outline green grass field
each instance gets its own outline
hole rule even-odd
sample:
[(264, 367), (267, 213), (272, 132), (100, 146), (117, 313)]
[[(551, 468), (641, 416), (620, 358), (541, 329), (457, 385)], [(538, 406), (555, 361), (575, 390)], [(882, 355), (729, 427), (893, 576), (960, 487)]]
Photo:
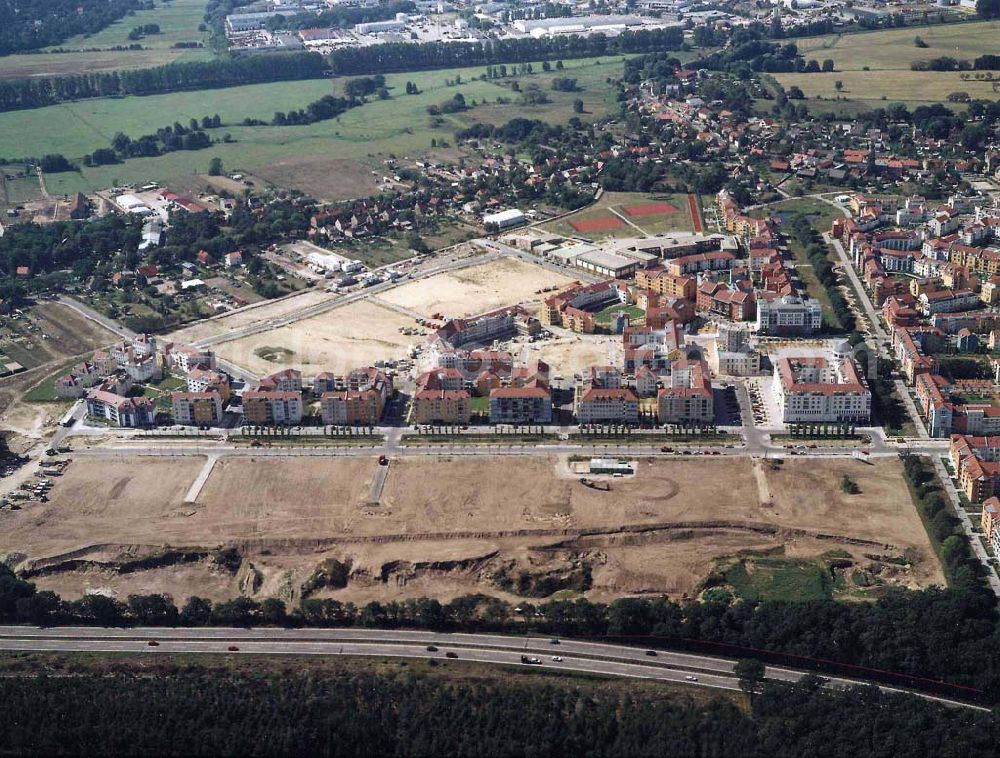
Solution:
[(725, 582), (732, 585), (739, 597), (749, 600), (771, 600), (801, 602), (830, 598), (832, 594), (832, 580), (828, 572), (816, 562), (781, 558), (756, 558), (736, 563), (724, 571)]
[[(873, 70), (909, 70), (911, 61), (930, 59), (946, 55), (958, 58), (972, 59), (986, 53), (996, 53), (1000, 36), (1000, 22), (987, 21), (922, 27), (914, 26), (891, 30), (795, 39), (795, 44), (806, 59), (815, 59), (820, 62), (827, 57), (834, 60), (836, 71), (861, 70), (866, 66)], [(929, 47), (917, 48), (912, 41), (919, 35)]]
[(161, 34), (145, 36), (139, 43), (146, 49), (169, 49), (175, 42), (207, 42), (208, 32), (198, 32), (198, 26), (202, 23), (206, 7), (206, 0), (156, 0), (156, 7), (150, 10), (141, 10), (121, 20), (90, 36), (79, 35), (49, 49), (73, 50), (82, 48), (107, 47), (131, 44), (127, 34), (135, 27), (147, 24), (159, 24)]
[[(1000, 95), (992, 90), (992, 82), (962, 81), (958, 72), (915, 72), (910, 70), (911, 62), (945, 56), (971, 60), (985, 53), (997, 53), (1000, 36), (1000, 22), (993, 21), (903, 28), (885, 31), (806, 38), (794, 41), (805, 58), (821, 62), (828, 58), (834, 60), (835, 72), (818, 74), (773, 74), (786, 89), (794, 84), (801, 88), (811, 102), (809, 108), (850, 112), (878, 107), (886, 102), (901, 102), (916, 105), (947, 101), (948, 93), (966, 91), (974, 98), (997, 99)], [(914, 45), (915, 36), (920, 36), (929, 47), (920, 49)], [(845, 101), (825, 104), (819, 99), (830, 100), (839, 96)], [(839, 93), (834, 84), (839, 80), (844, 86)]]
[[(235, 142), (196, 152), (177, 152), (153, 158), (129, 160), (125, 163), (48, 176), (47, 185), (52, 194), (94, 190), (116, 184), (151, 181), (166, 183), (205, 172), (213, 155), (222, 158), (227, 170), (262, 171), (276, 184), (299, 188), (319, 197), (360, 196), (343, 192), (345, 161), (369, 174), (388, 157), (413, 158), (432, 152), (431, 141), (452, 145), (456, 131), (475, 122), (503, 123), (516, 115), (560, 124), (571, 116), (573, 99), (584, 99), (587, 120), (614, 110), (614, 89), (604, 81), (621, 73), (621, 61), (604, 58), (567, 61), (562, 75), (575, 77), (584, 91), (570, 94), (547, 89), (555, 72), (518, 77), (522, 87), (530, 80), (541, 85), (552, 101), (535, 107), (512, 103), (497, 109), (496, 97), (518, 98), (516, 93), (496, 82), (474, 80), (484, 71), (480, 67), (443, 71), (394, 74), (386, 78), (393, 97), (384, 101), (376, 100), (345, 113), (338, 119), (305, 126), (271, 127), (226, 126), (213, 132), (214, 139), (230, 132)], [(85, 101), (41, 109), (0, 114), (0, 156), (19, 157), (58, 152), (77, 160), (98, 147), (107, 146), (115, 131), (137, 136), (168, 124), (217, 113), (230, 125), (248, 116), (270, 120), (276, 110), (299, 108), (343, 85), (338, 81), (314, 80), (145, 97)], [(452, 98), (457, 91), (478, 105), (469, 111), (445, 117), (441, 125), (432, 125), (426, 108)], [(416, 83), (422, 93), (412, 96), (404, 95), (407, 80)], [(463, 84), (446, 86), (460, 74)], [(284, 167), (279, 171), (266, 171), (275, 166)]]
[(636, 306), (626, 305), (616, 303), (604, 309), (595, 315), (595, 323), (607, 325), (610, 324), (613, 315), (620, 312), (625, 312), (628, 316), (631, 323), (642, 322), (645, 314), (643, 310)]
[[(201, 42), (207, 44), (209, 34), (197, 31), (206, 7), (206, 0), (158, 0), (156, 8), (137, 12), (88, 37), (80, 35), (36, 54), (0, 56), (0, 79), (28, 77), (52, 76), (155, 66), (181, 60), (194, 60), (210, 58), (213, 54), (210, 49), (172, 49), (175, 42)], [(138, 42), (145, 49), (136, 51), (111, 51), (106, 48), (133, 44), (127, 36), (134, 27), (152, 23), (160, 24), (161, 34), (147, 36)], [(70, 50), (74, 52), (52, 53), (52, 49)], [(101, 51), (87, 51), (91, 48), (101, 48)]]

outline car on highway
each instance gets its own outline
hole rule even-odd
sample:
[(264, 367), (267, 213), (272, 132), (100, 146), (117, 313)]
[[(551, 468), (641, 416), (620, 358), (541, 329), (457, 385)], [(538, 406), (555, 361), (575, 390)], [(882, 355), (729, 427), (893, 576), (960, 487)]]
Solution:
[(158, 641), (154, 640), (149, 640), (147, 644), (151, 647), (158, 647), (160, 643)]
[(658, 656), (658, 655), (657, 651), (653, 650), (646, 650), (645, 653), (646, 656), (654, 657)]
[(445, 654), (447, 658), (456, 659), (458, 658), (458, 654), (452, 651), (449, 651)]
[(685, 675), (685, 680), (695, 682), (699, 681), (697, 677), (692, 675), (687, 675), (686, 677)]
[(235, 645), (231, 645), (227, 648), (229, 652), (235, 652), (239, 651), (239, 647)]
[(427, 645), (425, 649), (429, 652), (437, 652), (438, 650), (437, 646), (431, 645)]
[(554, 662), (562, 662), (563, 658), (560, 656), (552, 656), (551, 660)]
[(554, 638), (549, 640), (549, 644), (554, 645), (558, 645), (560, 644), (560, 640)]

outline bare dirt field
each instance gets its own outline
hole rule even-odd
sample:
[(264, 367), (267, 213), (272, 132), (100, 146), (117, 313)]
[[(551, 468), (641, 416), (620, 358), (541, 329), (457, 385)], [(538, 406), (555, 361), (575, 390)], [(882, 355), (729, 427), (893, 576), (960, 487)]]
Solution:
[(187, 343), (215, 336), (265, 321), (285, 316), (296, 311), (334, 299), (337, 295), (321, 290), (304, 290), (293, 296), (263, 305), (244, 308), (220, 318), (205, 320), (170, 334), (168, 339)]
[(546, 361), (550, 366), (554, 375), (569, 377), (582, 372), (589, 366), (615, 364), (619, 363), (618, 357), (621, 351), (621, 337), (605, 335), (586, 335), (566, 334), (533, 344), (528, 350), (522, 352), (522, 358), (528, 361), (539, 359)]
[(376, 193), (381, 187), (379, 174), (373, 174), (371, 167), (357, 161), (316, 156), (305, 158), (287, 158), (278, 160), (257, 171), (258, 176), (277, 186), (295, 188), (323, 202), (327, 203), (369, 196)]
[[(817, 530), (881, 541), (897, 545), (930, 550), (930, 544), (912, 503), (903, 479), (901, 463), (894, 459), (877, 459), (871, 466), (852, 459), (813, 460), (787, 459), (777, 470), (766, 473), (775, 516), (779, 523), (790, 525), (807, 525)], [(848, 495), (840, 491), (840, 480), (845, 475), (858, 484), (861, 491), (858, 495)]]
[[(71, 596), (98, 589), (124, 596), (131, 592), (167, 592), (181, 599), (195, 593), (218, 599), (243, 594), (297, 601), (305, 594), (360, 602), (427, 595), (445, 599), (475, 591), (507, 598), (544, 597), (558, 590), (602, 600), (625, 594), (692, 595), (720, 560), (751, 552), (813, 559), (835, 550), (858, 566), (870, 566), (874, 556), (906, 555), (912, 567), (896, 569), (889, 583), (915, 587), (943, 583), (941, 572), (904, 486), (898, 461), (883, 460), (870, 467), (852, 460), (786, 461), (780, 470), (764, 470), (746, 458), (639, 460), (635, 478), (613, 479), (611, 493), (588, 489), (569, 473), (567, 461), (553, 458), (409, 457), (394, 458), (378, 505), (368, 504), (375, 459), (246, 458), (221, 458), (195, 504), (182, 502), (205, 459), (76, 460), (56, 485), (50, 502), (0, 514), (0, 552), (41, 586)], [(845, 472), (861, 486), (860, 495), (843, 496), (835, 485)], [(325, 583), (331, 565), (343, 570), (343, 583)], [(222, 562), (218, 549), (232, 545), (240, 553)], [(73, 552), (74, 562), (36, 560)], [(143, 558), (143, 571), (121, 568)]]
[(409, 346), (421, 342), (422, 337), (405, 335), (399, 331), (400, 327), (417, 327), (413, 319), (368, 301), (357, 302), (269, 331), (220, 344), (217, 349), (219, 356), (262, 376), (289, 366), (311, 374), (320, 371), (344, 372), (360, 366), (372, 365), (376, 360), (405, 358)]
[(438, 312), (447, 317), (461, 317), (485, 312), (508, 305), (538, 303), (542, 297), (537, 290), (551, 286), (563, 287), (575, 280), (569, 277), (517, 259), (503, 258), (498, 260), (410, 282), (380, 295), (381, 300), (430, 316)]
[[(162, 544), (171, 539), (172, 526), (188, 530), (189, 518), (183, 514), (192, 509), (183, 503), (185, 494), (204, 463), (202, 458), (165, 459), (136, 457), (125, 460), (106, 459), (74, 460), (58, 480), (49, 503), (27, 506), (20, 511), (0, 513), (0, 553), (23, 552), (34, 558), (110, 542), (125, 544)], [(201, 538), (211, 543), (213, 535), (202, 532)], [(185, 539), (196, 536), (196, 531), (184, 531)]]

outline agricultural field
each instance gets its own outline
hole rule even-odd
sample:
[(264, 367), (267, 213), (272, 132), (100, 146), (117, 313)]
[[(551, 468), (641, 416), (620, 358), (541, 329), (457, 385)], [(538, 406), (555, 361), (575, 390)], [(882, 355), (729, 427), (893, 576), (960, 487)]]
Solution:
[(596, 240), (612, 238), (644, 237), (676, 231), (690, 232), (696, 231), (686, 194), (653, 194), (614, 192), (605, 192), (597, 202), (580, 211), (541, 226), (547, 231), (567, 236), (580, 237)]
[(371, 365), (377, 360), (399, 359), (406, 357), (409, 347), (422, 341), (423, 337), (404, 335), (399, 329), (406, 327), (417, 328), (413, 318), (367, 300), (361, 300), (279, 328), (220, 344), (217, 348), (219, 356), (258, 375), (266, 375), (284, 368), (295, 368), (307, 373), (322, 371), (344, 373), (357, 367)]
[[(0, 157), (14, 158), (59, 152), (76, 161), (100, 146), (105, 148), (118, 130), (135, 138), (172, 123), (219, 113), (225, 125), (208, 133), (219, 143), (207, 150), (174, 152), (159, 157), (132, 159), (122, 164), (92, 167), (45, 177), (51, 194), (92, 191), (118, 184), (152, 181), (170, 184), (205, 172), (212, 157), (220, 157), (228, 170), (258, 175), (277, 185), (299, 189), (326, 201), (370, 194), (373, 181), (384, 173), (383, 162), (391, 156), (411, 159), (439, 152), (454, 141), (454, 132), (476, 122), (505, 123), (513, 114), (563, 124), (571, 115), (573, 99), (584, 99), (588, 120), (612, 112), (614, 90), (603, 80), (621, 74), (620, 59), (583, 59), (566, 61), (561, 76), (577, 78), (581, 92), (556, 92), (548, 85), (556, 73), (540, 73), (540, 64), (535, 64), (536, 73), (517, 77), (522, 87), (534, 81), (546, 92), (551, 102), (533, 106), (494, 108), (497, 97), (518, 98), (508, 85), (515, 79), (480, 81), (481, 67), (388, 75), (387, 81), (392, 97), (352, 109), (334, 120), (303, 126), (239, 126), (246, 116), (270, 121), (275, 111), (302, 108), (324, 95), (341, 91), (344, 80), (312, 80), (117, 99), (102, 99), (0, 114)], [(469, 104), (478, 103), (467, 112), (445, 116), (432, 123), (426, 108), (452, 98), (459, 91)], [(415, 82), (421, 93), (405, 95), (405, 82)], [(461, 157), (462, 151), (452, 149), (450, 158)], [(234, 142), (220, 142), (227, 133)], [(461, 76), (462, 84), (448, 85)]]
[[(834, 73), (806, 74), (782, 73), (773, 75), (786, 89), (793, 85), (800, 87), (807, 97), (810, 110), (823, 110), (825, 102), (840, 97), (844, 101), (828, 104), (831, 109), (882, 107), (885, 103), (902, 102), (910, 106), (946, 101), (951, 92), (964, 91), (974, 98), (995, 99), (999, 96), (989, 81), (963, 81), (958, 72), (918, 72), (909, 70), (911, 62), (946, 56), (971, 60), (983, 54), (997, 52), (997, 40), (1000, 36), (1000, 22), (971, 22), (845, 35), (833, 35), (795, 40), (796, 44), (806, 59), (814, 59), (820, 62), (828, 58), (835, 62)], [(928, 45), (919, 49), (913, 42), (917, 35)], [(842, 90), (837, 92), (836, 81), (842, 81)]]
[(543, 296), (539, 291), (544, 288), (555, 286), (561, 288), (573, 282), (573, 278), (515, 258), (502, 258), (497, 260), (409, 282), (379, 295), (380, 300), (417, 312), (427, 317), (437, 313), (453, 318), (473, 315), (516, 304), (526, 304), (530, 311), (532, 304), (539, 304)]
[[(271, 120), (275, 111), (301, 107), (331, 92), (330, 82), (321, 79), (290, 83), (273, 83), (140, 97), (89, 99), (41, 108), (0, 113), (0, 157), (14, 158), (60, 152), (75, 161), (97, 148), (108, 147), (115, 133), (121, 132), (135, 138), (176, 122), (186, 123), (192, 118), (200, 119), (206, 115), (219, 114), (224, 124), (237, 124), (247, 117)], [(209, 151), (198, 151), (199, 160), (207, 167)], [(102, 168), (126, 170), (130, 162)], [(60, 175), (52, 175), (47, 182), (59, 184)], [(214, 131), (218, 137), (231, 128), (227, 126)]]
[[(76, 460), (58, 481), (49, 503), (0, 514), (0, 552), (18, 550), (17, 564), (82, 548), (79, 562), (54, 567), (34, 580), (71, 597), (98, 587), (123, 595), (137, 590), (228, 597), (240, 591), (295, 600), (316, 569), (336, 567), (344, 585), (312, 587), (320, 595), (353, 601), (426, 595), (447, 598), (474, 591), (510, 598), (561, 592), (603, 599), (623, 594), (694, 595), (719, 561), (727, 563), (733, 585), (747, 593), (778, 584), (775, 593), (820, 593), (844, 581), (842, 576), (818, 576), (808, 568), (836, 555), (839, 565), (875, 578), (874, 583), (917, 587), (943, 583), (941, 572), (903, 482), (899, 461), (884, 459), (869, 467), (854, 460), (788, 461), (771, 469), (745, 458), (704, 460), (638, 461), (636, 477), (613, 480), (611, 493), (583, 487), (567, 459), (534, 457), (511, 460), (408, 456), (394, 459), (376, 504), (371, 501), (375, 459), (256, 458), (247, 456), (220, 459), (194, 504), (182, 502), (205, 459)], [(238, 565), (224, 569), (213, 556), (123, 574), (100, 564), (162, 554), (164, 546), (208, 553), (230, 544), (242, 551)], [(836, 483), (846, 472), (860, 486), (860, 495), (842, 495)]]
[[(158, 66), (174, 62), (206, 59), (212, 56), (210, 48), (179, 49), (171, 47), (177, 42), (201, 42), (207, 45), (209, 34), (197, 31), (205, 10), (205, 0), (160, 0), (153, 9), (138, 11), (92, 35), (72, 37), (60, 45), (32, 54), (12, 55), (0, 57), (0, 79), (46, 77)], [(161, 34), (146, 36), (137, 43), (127, 38), (133, 27), (154, 23), (160, 26)], [(109, 48), (141, 43), (143, 50), (110, 50)]]

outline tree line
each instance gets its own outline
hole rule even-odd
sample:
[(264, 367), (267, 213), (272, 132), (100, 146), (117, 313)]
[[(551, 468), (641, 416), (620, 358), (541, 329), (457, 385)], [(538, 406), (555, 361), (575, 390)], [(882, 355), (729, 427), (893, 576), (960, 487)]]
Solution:
[(799, 243), (813, 268), (814, 273), (827, 292), (832, 309), (840, 324), (842, 331), (854, 332), (856, 319), (840, 288), (840, 283), (828, 255), (828, 250), (810, 220), (808, 214), (796, 213), (783, 226), (783, 231)]
[(994, 713), (968, 711), (859, 685), (843, 692), (826, 691), (815, 677), (793, 685), (749, 683), (747, 709), (728, 699), (672, 697), (660, 690), (595, 686), (556, 679), (543, 683), (502, 679), (489, 682), (414, 673), (351, 673), (331, 675), (288, 667), (283, 673), (252, 673), (247, 669), (175, 664), (168, 659), (151, 669), (157, 674), (76, 669), (71, 676), (5, 676), (0, 679), (0, 731), (4, 736), (4, 752), (14, 755), (228, 755), (535, 756), (656, 756), (774, 758), (869, 756), (873, 758), (923, 758), (930, 750), (941, 758), (993, 755), (1000, 736), (1000, 721)]
[(15, 0), (3, 0), (0, 4), (0, 55), (22, 52), (58, 44), (75, 35), (91, 35), (138, 9), (152, 6), (152, 2), (142, 2), (138, 0)]
[(518, 63), (548, 58), (566, 59), (649, 52), (661, 50), (680, 50), (683, 44), (683, 32), (679, 29), (625, 31), (617, 37), (609, 38), (599, 34), (584, 37), (567, 35), (548, 39), (523, 38), (519, 39), (495, 39), (473, 42), (394, 43), (332, 51), (328, 58), (333, 74), (344, 76), (484, 65)]
[(145, 96), (187, 90), (210, 89), (280, 81), (322, 78), (327, 75), (326, 64), (322, 56), (316, 53), (303, 52), (268, 56), (248, 56), (225, 60), (179, 62), (153, 68), (91, 73), (52, 78), (15, 80), (0, 82), (0, 112), (49, 106), (57, 103), (82, 99), (134, 95)]
[[(165, 595), (131, 596), (124, 601), (96, 594), (68, 601), (17, 577), (8, 569), (0, 566), (0, 622), (44, 625), (151, 626), (257, 626), (394, 628), (548, 634), (629, 640), (650, 646), (704, 650), (731, 656), (752, 653), (793, 666), (823, 668), (900, 682), (892, 673), (972, 687), (991, 703), (1000, 698), (1000, 667), (988, 652), (998, 633), (995, 600), (980, 588), (914, 591), (891, 589), (872, 603), (739, 601), (719, 597), (703, 602), (677, 603), (665, 598), (620, 599), (608, 604), (579, 599), (519, 604), (517, 609), (501, 599), (477, 595), (460, 597), (445, 603), (426, 598), (384, 603), (374, 601), (362, 606), (331, 599), (308, 598), (289, 611), (282, 600), (241, 597), (218, 603), (193, 596), (179, 607)], [(865, 666), (864, 674), (843, 666)], [(948, 565), (962, 562), (957, 552)], [(914, 685), (935, 686), (925, 680)]]
[(992, 54), (986, 54), (975, 59), (971, 62), (966, 59), (959, 59), (949, 56), (941, 56), (933, 59), (912, 61), (910, 68), (914, 71), (958, 71), (981, 70), (1000, 70), (1000, 55)]
[(345, 98), (328, 95), (310, 103), (305, 109), (286, 112), (276, 112), (271, 123), (278, 126), (291, 125), (306, 125), (335, 118), (351, 108), (360, 105), (365, 101), (354, 97)]
[(360, 23), (367, 23), (388, 20), (394, 20), (397, 13), (412, 13), (417, 8), (411, 0), (393, 0), (393, 2), (371, 6), (339, 6), (324, 9), (318, 12), (308, 12), (289, 15), (277, 14), (266, 22), (265, 26), (272, 31), (285, 30), (295, 30), (311, 28), (348, 28)]

